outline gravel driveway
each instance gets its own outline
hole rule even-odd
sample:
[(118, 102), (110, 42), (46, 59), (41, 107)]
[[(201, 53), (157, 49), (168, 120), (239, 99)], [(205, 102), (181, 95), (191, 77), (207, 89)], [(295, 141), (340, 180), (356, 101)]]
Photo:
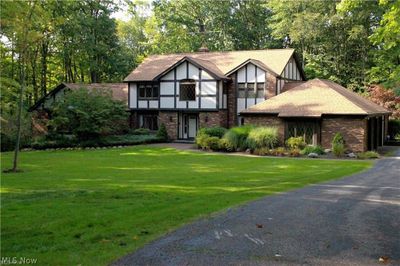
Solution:
[[(185, 226), (151, 243), (134, 253), (120, 259), (114, 265), (400, 265), (400, 149), (396, 156), (379, 160), (371, 170), (338, 180), (264, 198), (206, 219)], [(379, 258), (385, 262), (379, 262)]]

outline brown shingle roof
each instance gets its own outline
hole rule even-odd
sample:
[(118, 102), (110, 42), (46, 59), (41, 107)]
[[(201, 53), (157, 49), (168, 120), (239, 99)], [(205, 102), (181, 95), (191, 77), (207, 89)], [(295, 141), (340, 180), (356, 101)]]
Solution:
[(208, 61), (208, 64), (213, 64), (220, 72), (225, 74), (244, 62), (250, 59), (257, 60), (266, 66), (274, 72), (278, 74), (281, 74), (290, 57), (294, 54), (294, 49), (266, 49), (264, 50), (234, 51), (222, 52), (208, 52), (186, 53), (162, 55), (154, 55), (147, 58), (123, 80), (126, 82), (133, 81), (149, 81), (159, 76), (159, 75), (185, 57), (189, 57), (195, 60), (202, 60), (204, 65), (204, 61)]
[(66, 87), (73, 90), (76, 89), (85, 88), (89, 90), (96, 89), (102, 89), (111, 90), (113, 99), (126, 102), (127, 104), (128, 98), (128, 84), (124, 83), (92, 83), (88, 84), (76, 83), (63, 83)]
[(337, 84), (328, 80), (314, 79), (294, 87), (287, 91), (249, 108), (240, 113), (242, 114), (257, 113), (276, 114), (280, 117), (319, 117), (324, 114), (349, 115), (361, 115), (384, 114), (390, 114), (388, 110)]

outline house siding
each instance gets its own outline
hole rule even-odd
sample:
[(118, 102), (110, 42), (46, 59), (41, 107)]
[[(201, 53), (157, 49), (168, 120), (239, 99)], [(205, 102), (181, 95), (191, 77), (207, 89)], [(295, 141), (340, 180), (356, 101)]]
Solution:
[(178, 127), (178, 113), (176, 112), (159, 111), (159, 124), (165, 124), (169, 138), (173, 140), (177, 139)]
[(357, 152), (367, 151), (367, 120), (363, 118), (341, 117), (331, 117), (329, 118), (323, 118), (322, 122), (321, 131), (321, 145), (325, 148), (331, 148), (333, 139), (336, 133), (340, 132), (344, 138), (346, 143), (346, 148), (352, 151)]

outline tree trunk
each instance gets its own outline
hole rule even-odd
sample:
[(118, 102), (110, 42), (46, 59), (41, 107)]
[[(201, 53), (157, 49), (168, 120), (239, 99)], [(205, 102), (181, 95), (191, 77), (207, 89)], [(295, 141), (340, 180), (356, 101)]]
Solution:
[(44, 96), (47, 92), (47, 64), (48, 48), (49, 44), (47, 39), (43, 40), (41, 48), (41, 96)]

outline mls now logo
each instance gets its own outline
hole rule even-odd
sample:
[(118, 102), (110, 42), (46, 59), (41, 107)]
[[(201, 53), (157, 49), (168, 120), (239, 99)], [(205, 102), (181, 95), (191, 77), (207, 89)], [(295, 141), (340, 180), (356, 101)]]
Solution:
[(36, 264), (37, 262), (37, 258), (19, 257), (1, 257), (0, 264), (3, 265), (9, 265), (16, 264), (20, 265), (27, 264)]

